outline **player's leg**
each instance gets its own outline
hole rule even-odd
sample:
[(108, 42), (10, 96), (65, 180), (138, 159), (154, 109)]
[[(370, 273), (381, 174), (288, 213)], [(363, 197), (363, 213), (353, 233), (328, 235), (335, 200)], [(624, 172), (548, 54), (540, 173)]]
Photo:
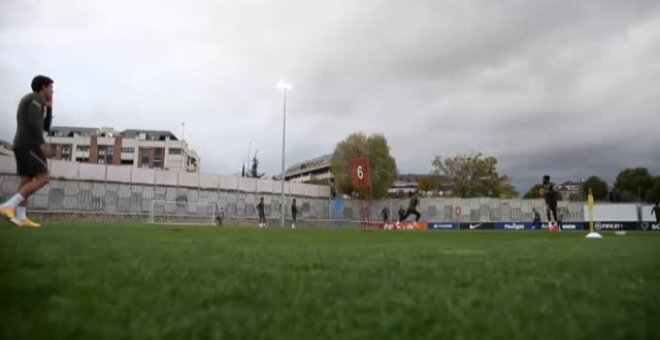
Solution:
[(401, 220), (402, 221), (406, 220), (412, 213), (413, 212), (409, 209), (407, 209), (405, 214)]
[(21, 179), (21, 184), (17, 192), (0, 206), (0, 214), (10, 219), (15, 217), (18, 206), (25, 203), (29, 196), (47, 184), (49, 180), (47, 165), (46, 161), (39, 149), (18, 148), (14, 151), (17, 167), (17, 173)]
[[(28, 197), (49, 183), (49, 177), (46, 160), (38, 147), (29, 149), (19, 148), (15, 150), (15, 155), (17, 163), (17, 172), (21, 179), (21, 184), (18, 192), (1, 206), (0, 213), (10, 218), (13, 223), (20, 226), (31, 227), (39, 227), (40, 225), (27, 219), (25, 213)], [(20, 210), (21, 216), (16, 216), (16, 210)]]
[[(28, 200), (27, 198), (20, 203), (16, 209), (16, 217), (14, 217), (20, 221), (27, 219), (26, 213)], [(20, 179), (19, 189), (26, 185), (33, 180), (31, 177), (23, 176), (21, 176)]]
[(421, 213), (416, 210), (415, 211), (414, 209), (412, 213), (416, 216), (415, 218), (415, 222), (418, 222), (421, 217)]
[(46, 174), (41, 174), (29, 180), (23, 185), (19, 191), (19, 193), (24, 198), (22, 202), (16, 208), (16, 216), (10, 220), (15, 224), (24, 227), (40, 227), (41, 225), (29, 219), (26, 215), (27, 206), (28, 198), (34, 193), (49, 183), (49, 176), (46, 172)]
[(553, 221), (557, 222), (559, 221), (557, 213), (557, 204), (555, 201), (555, 203), (551, 205), (550, 209), (553, 217)]
[(25, 176), (20, 176), (20, 180), (19, 185), (17, 192), (0, 206), (0, 214), (5, 216), (10, 219), (19, 218), (18, 214), (22, 214), (23, 216), (21, 220), (25, 218), (25, 212), (27, 205), (27, 198), (21, 194), (21, 189), (30, 182), (32, 178)]
[(550, 202), (547, 207), (548, 211), (548, 217), (550, 222), (551, 220), (550, 226), (550, 230), (553, 231), (560, 231), (560, 229), (558, 224), (559, 222), (557, 212), (557, 203), (555, 202)]
[(545, 210), (548, 223), (548, 229), (549, 231), (553, 231), (554, 229), (553, 225), (553, 221), (551, 213), (551, 209), (550, 205), (546, 202)]
[[(31, 220), (27, 217), (28, 199), (25, 199), (16, 209), (16, 216), (15, 218), (19, 221), (22, 226), (35, 227), (40, 227), (41, 225)], [(22, 176), (21, 181), (20, 187), (22, 187), (33, 181), (35, 179), (30, 177)]]

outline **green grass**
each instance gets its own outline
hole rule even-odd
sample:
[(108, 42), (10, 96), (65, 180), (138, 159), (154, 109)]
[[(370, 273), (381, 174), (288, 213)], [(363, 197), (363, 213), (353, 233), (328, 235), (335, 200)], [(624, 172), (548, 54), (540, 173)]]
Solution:
[(626, 237), (607, 234), (605, 240), (586, 240), (583, 233), (449, 232), (377, 232), (232, 228), (174, 227), (52, 224), (38, 230), (10, 228), (5, 222), (0, 225), (0, 336), (5, 339), (430, 339), (660, 339), (660, 234), (629, 233)]

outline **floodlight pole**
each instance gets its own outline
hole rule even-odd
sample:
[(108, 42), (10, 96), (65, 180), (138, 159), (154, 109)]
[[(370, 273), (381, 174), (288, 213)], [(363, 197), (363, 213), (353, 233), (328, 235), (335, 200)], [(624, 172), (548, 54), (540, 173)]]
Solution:
[(285, 226), (285, 196), (284, 192), (285, 172), (285, 148), (286, 144), (285, 140), (286, 132), (286, 115), (287, 109), (286, 100), (287, 90), (291, 89), (292, 86), (280, 81), (279, 86), (283, 92), (283, 123), (282, 146), (282, 151), (281, 170), (282, 168), (281, 177), (281, 217), (280, 226), (283, 227)]

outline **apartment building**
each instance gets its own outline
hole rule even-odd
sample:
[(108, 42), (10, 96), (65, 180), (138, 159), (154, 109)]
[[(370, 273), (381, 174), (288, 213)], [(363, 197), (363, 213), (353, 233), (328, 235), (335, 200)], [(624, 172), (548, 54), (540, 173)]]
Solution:
[(130, 129), (118, 131), (113, 128), (69, 127), (57, 126), (52, 128), (45, 140), (51, 145), (53, 159), (74, 161), (84, 163), (119, 165), (170, 170), (179, 170), (189, 172), (200, 172), (200, 159), (196, 152), (190, 148), (187, 142), (178, 139), (171, 131)]

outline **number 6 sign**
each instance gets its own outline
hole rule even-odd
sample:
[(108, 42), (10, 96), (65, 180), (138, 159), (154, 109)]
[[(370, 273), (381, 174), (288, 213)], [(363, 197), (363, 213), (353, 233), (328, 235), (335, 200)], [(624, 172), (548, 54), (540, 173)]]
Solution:
[(355, 189), (365, 189), (370, 187), (371, 183), (370, 170), (369, 166), (369, 162), (367, 158), (358, 158), (353, 160), (352, 165), (352, 173), (353, 185)]

